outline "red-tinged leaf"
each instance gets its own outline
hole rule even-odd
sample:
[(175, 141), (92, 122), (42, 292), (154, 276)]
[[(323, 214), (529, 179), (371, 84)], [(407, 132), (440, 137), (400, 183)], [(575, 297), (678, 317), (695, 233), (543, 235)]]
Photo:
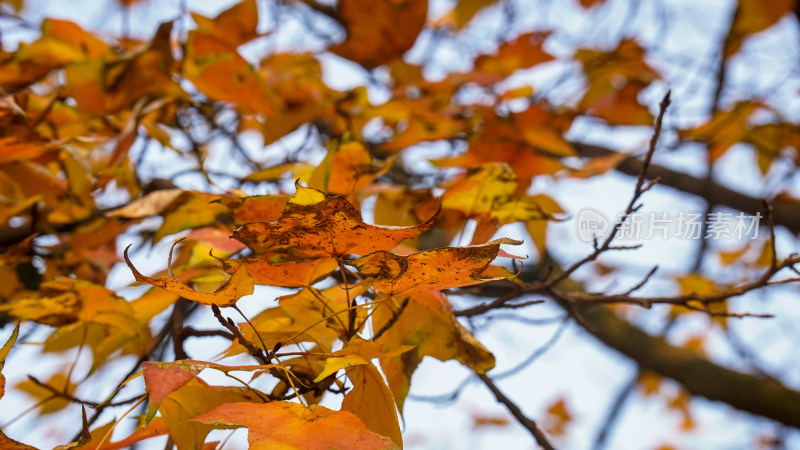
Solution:
[(357, 268), (362, 274), (376, 278), (372, 285), (375, 290), (391, 295), (424, 291), (441, 290), (472, 285), (503, 278), (484, 277), (483, 273), (498, 254), (501, 244), (518, 245), (522, 243), (505, 237), (485, 244), (465, 247), (448, 247), (420, 252), (407, 256), (401, 256), (385, 251), (379, 251), (346, 263)]
[(563, 136), (571, 126), (575, 115), (573, 111), (555, 109), (543, 102), (538, 102), (525, 110), (512, 116), (513, 122), (526, 142), (534, 147), (555, 155), (564, 156), (576, 156), (576, 152)]
[[(428, 0), (375, 0), (367, 2), (356, 0), (340, 0), (338, 4), (339, 16), (347, 32), (346, 40), (330, 49), (333, 53), (356, 62), (369, 69), (391, 61), (400, 56), (412, 47), (427, 18)], [(404, 26), (398, 27), (399, 22)]]
[(254, 292), (254, 282), (247, 270), (246, 265), (240, 265), (228, 281), (224, 282), (217, 290), (211, 293), (198, 292), (178, 280), (169, 278), (155, 279), (142, 275), (132, 264), (127, 254), (129, 248), (125, 248), (124, 257), (126, 263), (133, 273), (136, 280), (158, 287), (189, 300), (208, 305), (216, 305), (220, 307), (232, 306), (242, 297), (250, 295)]
[(621, 89), (610, 87), (604, 91), (600, 88), (588, 91), (580, 105), (586, 112), (604, 120), (611, 125), (653, 125), (654, 117), (650, 112), (648, 107), (639, 103), (638, 98), (639, 94), (646, 86), (640, 83), (626, 83)]
[(316, 258), (340, 257), (349, 254), (364, 255), (375, 251), (393, 248), (406, 239), (413, 238), (432, 228), (436, 220), (436, 215), (421, 225), (410, 227), (382, 227), (364, 223), (358, 210), (342, 197), (325, 195), (321, 192), (310, 188), (298, 187), (297, 193), (290, 200), (278, 221), (270, 223), (248, 223), (234, 231), (234, 237), (261, 255), (277, 256), (288, 262)]
[(199, 373), (206, 369), (212, 369), (227, 373), (233, 371), (261, 371), (278, 367), (273, 365), (261, 365), (227, 366), (203, 361), (185, 360), (170, 362), (155, 362), (147, 361), (143, 363), (143, 371), (144, 379), (149, 398), (150, 408), (147, 417), (148, 422), (153, 418), (163, 400), (172, 393), (196, 378)]
[(353, 384), (353, 388), (345, 396), (342, 402), (342, 411), (350, 411), (361, 419), (369, 430), (381, 435), (389, 437), (399, 446), (403, 445), (402, 437), (394, 399), (392, 392), (375, 366), (368, 362), (367, 364), (350, 366), (346, 371), (348, 377)]
[(215, 257), (220, 257), (217, 251), (224, 253), (223, 258), (245, 249), (245, 245), (231, 238), (229, 231), (219, 229), (219, 228), (206, 227), (194, 230), (186, 235), (183, 239), (192, 240), (208, 244), (213, 251)]
[(488, 163), (506, 163), (513, 166), (518, 178), (518, 189), (527, 189), (533, 177), (540, 175), (553, 175), (566, 168), (558, 159), (546, 156), (530, 148), (530, 145), (500, 140), (478, 139), (470, 143), (467, 152), (459, 156), (432, 161), (433, 164), (439, 167), (473, 167)]
[(352, 413), (344, 411), (334, 411), (318, 405), (304, 406), (299, 404), (282, 401), (277, 401), (264, 404), (244, 403), (231, 403), (222, 405), (192, 420), (212, 425), (216, 428), (230, 428), (247, 427), (249, 448), (257, 449), (278, 448), (299, 448), (320, 449), (337, 448), (360, 449), (395, 449), (399, 448), (390, 438), (381, 436), (369, 431), (361, 420)]

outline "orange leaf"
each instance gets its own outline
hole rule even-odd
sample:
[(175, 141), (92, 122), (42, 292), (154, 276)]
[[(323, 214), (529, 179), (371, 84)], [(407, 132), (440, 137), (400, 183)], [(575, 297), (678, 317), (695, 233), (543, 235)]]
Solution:
[(369, 69), (388, 62), (400, 56), (412, 47), (427, 18), (428, 0), (374, 0), (365, 2), (360, 0), (340, 0), (338, 4), (339, 16), (347, 32), (346, 40), (330, 49), (333, 53), (356, 62)]
[[(456, 360), (478, 373), (485, 373), (495, 366), (495, 357), (454, 317), (449, 302), (439, 293), (419, 292), (407, 296), (395, 297), (387, 300), (375, 309), (373, 316), (373, 328), (378, 331), (394, 319), (394, 324), (385, 331), (378, 340), (384, 347), (380, 362), (399, 409), (403, 409), (404, 401), (409, 389), (411, 376), (424, 356), (431, 356), (441, 361)], [(414, 349), (401, 355), (391, 355), (392, 351), (406, 345), (414, 346)], [(407, 297), (407, 302), (405, 307), (395, 320), (394, 316)]]
[(786, 14), (790, 12), (795, 4), (795, 0), (773, 0), (769, 1), (753, 0), (738, 0), (737, 5), (729, 31), (725, 39), (723, 52), (724, 58), (729, 58), (739, 51), (742, 43), (746, 37), (764, 30), (770, 27)]
[(271, 255), (279, 255), (287, 261), (294, 261), (315, 258), (338, 257), (349, 254), (363, 255), (379, 250), (393, 248), (406, 239), (413, 238), (432, 228), (436, 219), (436, 214), (426, 222), (418, 226), (408, 227), (382, 227), (364, 223), (358, 210), (342, 197), (328, 196), (317, 190), (298, 186), (297, 193), (290, 200), (278, 221), (270, 223), (264, 222), (247, 224), (234, 231), (234, 237), (247, 245), (258, 254)]
[(216, 18), (211, 19), (196, 13), (191, 13), (192, 17), (198, 25), (198, 30), (211, 35), (235, 48), (257, 37), (256, 29), (258, 22), (258, 12), (257, 5), (255, 0), (245, 0), (238, 3), (221, 13)]
[(150, 409), (146, 418), (146, 422), (150, 421), (158, 410), (163, 400), (172, 393), (196, 378), (199, 373), (206, 369), (214, 369), (226, 373), (232, 371), (247, 371), (266, 370), (277, 367), (273, 365), (262, 365), (228, 366), (202, 361), (185, 360), (170, 362), (159, 362), (147, 361), (143, 363), (143, 371), (144, 379), (149, 398)]
[(345, 396), (342, 402), (342, 411), (350, 411), (361, 419), (369, 430), (381, 435), (390, 437), (398, 446), (402, 446), (402, 436), (396, 411), (395, 402), (391, 391), (376, 367), (368, 363), (361, 365), (355, 365), (347, 368), (347, 375), (353, 384), (353, 388)]
[[(248, 271), (256, 284), (286, 287), (300, 287), (309, 286), (335, 270), (339, 266), (335, 258), (320, 258), (307, 261), (279, 263), (274, 264), (264, 259), (243, 259)], [(240, 262), (242, 260), (230, 260), (226, 262), (227, 269)]]
[(545, 429), (550, 434), (558, 436), (563, 436), (566, 432), (566, 427), (573, 419), (571, 414), (568, 409), (564, 399), (561, 398), (550, 406), (547, 410), (547, 415), (545, 419)]
[(372, 285), (375, 290), (392, 295), (396, 294), (447, 289), (472, 285), (499, 279), (503, 279), (507, 277), (481, 277), (483, 273), (498, 254), (501, 244), (519, 245), (523, 242), (502, 238), (485, 244), (465, 247), (448, 247), (420, 252), (407, 256), (401, 256), (385, 251), (378, 251), (363, 257), (347, 262), (365, 275), (376, 278)]
[(275, 401), (266, 404), (244, 403), (232, 403), (224, 404), (191, 420), (209, 424), (217, 428), (235, 428), (244, 426), (248, 428), (248, 442), (251, 448), (257, 449), (278, 448), (307, 448), (394, 449), (399, 448), (391, 439), (372, 433), (356, 415), (345, 411), (334, 411), (318, 405), (305, 406), (284, 401)]
[(240, 297), (251, 295), (254, 291), (254, 281), (247, 271), (246, 265), (240, 265), (229, 280), (225, 282), (213, 293), (198, 292), (177, 280), (169, 278), (155, 279), (142, 275), (132, 264), (127, 254), (130, 246), (124, 250), (124, 260), (133, 273), (136, 280), (156, 286), (189, 300), (208, 305), (216, 305), (220, 307), (233, 306)]
[(545, 62), (553, 60), (553, 56), (546, 52), (542, 46), (551, 32), (534, 32), (522, 34), (512, 41), (503, 43), (498, 49), (496, 55), (482, 55), (476, 58), (473, 70), (475, 81), (481, 84), (491, 84), (501, 81), (519, 69), (526, 69)]

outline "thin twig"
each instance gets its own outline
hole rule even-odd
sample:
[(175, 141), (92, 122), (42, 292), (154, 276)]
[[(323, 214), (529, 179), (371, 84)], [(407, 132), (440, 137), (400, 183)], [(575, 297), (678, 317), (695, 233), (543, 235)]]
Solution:
[(509, 411), (517, 420), (521, 425), (529, 431), (537, 443), (546, 450), (554, 450), (554, 448), (545, 435), (533, 420), (527, 417), (517, 405), (510, 399), (498, 388), (490, 377), (485, 374), (477, 374), (479, 377), (494, 395), (498, 402), (504, 404)]

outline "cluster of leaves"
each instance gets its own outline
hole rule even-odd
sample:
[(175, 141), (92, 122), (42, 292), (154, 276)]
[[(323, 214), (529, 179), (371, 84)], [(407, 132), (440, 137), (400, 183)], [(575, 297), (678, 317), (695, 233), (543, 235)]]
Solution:
[[(213, 18), (191, 13), (195, 27), (183, 34), (167, 21), (147, 40), (101, 38), (66, 20), (44, 19), (37, 39), (0, 54), (0, 245), (0, 311), (11, 319), (53, 327), (41, 348), (45, 353), (84, 347), (92, 352), (88, 378), (118, 363), (122, 355), (135, 355), (131, 377), (143, 376), (147, 394), (122, 401), (89, 402), (77, 396), (71, 368), (43, 382), (33, 378), (18, 387), (41, 398), (42, 415), (78, 402), (95, 410), (71, 448), (122, 448), (165, 433), (180, 448), (201, 448), (211, 429), (247, 427), (251, 446), (394, 448), (403, 445), (399, 420), (415, 369), (425, 356), (457, 361), (481, 375), (495, 367), (494, 356), (458, 321), (448, 298), (450, 290), (502, 280), (518, 284), (516, 293), (460, 316), (531, 305), (511, 301), (525, 293), (542, 294), (566, 303), (669, 303), (711, 313), (726, 311), (710, 308), (739, 291), (705, 289), (704, 280), (684, 280), (681, 297), (641, 300), (576, 294), (558, 289), (570, 274), (611, 247), (611, 240), (561, 274), (523, 283), (508, 266), (491, 264), (498, 257), (517, 259), (500, 248), (522, 242), (494, 236), (503, 225), (521, 224), (542, 259), (546, 253), (546, 224), (565, 212), (548, 194), (530, 191), (536, 176), (591, 178), (614, 168), (626, 154), (583, 159), (564, 135), (577, 117), (589, 117), (612, 126), (650, 126), (656, 118), (638, 95), (662, 78), (635, 40), (625, 39), (612, 49), (580, 48), (571, 59), (581, 67), (586, 89), (574, 106), (555, 106), (528, 86), (508, 88), (508, 77), (557, 59), (545, 49), (551, 32), (526, 32), (475, 58), (471, 69), (429, 81), (420, 66), (402, 59), (423, 30), (456, 34), (493, 1), (460, 1), (445, 15), (429, 20), (427, 0), (341, 0), (333, 7), (307, 0), (273, 6), (334, 20), (347, 36), (324, 50), (384, 76), (391, 96), (380, 104), (371, 103), (365, 86), (340, 91), (325, 84), (319, 54), (274, 51), (253, 65), (242, 47), (263, 38), (256, 0), (242, 0)], [(799, 129), (782, 120), (752, 125), (749, 118), (766, 104), (746, 101), (712, 116), (708, 123), (679, 132), (682, 139), (708, 142), (712, 161), (737, 142), (753, 144), (764, 172), (786, 146), (800, 150)], [(188, 190), (140, 171), (152, 142), (188, 161), (213, 190)], [(725, 46), (725, 58), (734, 55), (744, 38), (774, 24), (792, 5), (741, 1)], [(116, 241), (137, 232), (143, 247), (180, 233), (164, 271), (144, 276)], [(187, 338), (217, 336), (231, 341), (224, 358), (248, 354), (256, 365), (227, 365), (190, 359), (182, 345)], [(463, 144), (463, 153), (430, 161), (443, 171), (421, 176), (406, 169), (407, 150), (435, 140)], [(257, 164), (240, 143), (240, 136), (259, 136), (266, 147), (298, 131), (308, 131), (299, 151)], [(92, 427), (106, 407), (147, 404), (141, 427), (128, 437), (110, 443), (115, 421)], [(137, 298), (127, 301), (106, 287), (111, 269), (121, 262), (120, 255), (138, 282), (153, 286)], [(219, 138), (228, 139), (230, 156), (242, 159), (249, 172), (221, 175), (208, 160)], [(190, 314), (214, 316), (220, 329), (199, 331), (183, 323)], [(205, 370), (221, 372), (241, 386), (212, 386), (197, 376)], [(249, 319), (237, 309), (237, 301), (252, 294), (260, 312)], [(550, 429), (560, 435), (570, 415), (562, 401), (550, 408), (561, 421)], [(276, 301), (261, 294), (256, 285), (292, 289)], [(338, 412), (319, 405), (324, 396), (344, 395)], [(762, 261), (772, 275), (795, 260), (779, 261)], [(173, 341), (174, 361), (161, 361), (167, 340)], [(246, 195), (251, 186), (267, 186), (271, 195)], [(365, 222), (362, 206), (370, 203), (374, 225)], [(3, 361), (15, 340), (17, 331), (0, 353)], [(162, 329), (155, 326), (164, 312), (170, 316)], [(756, 11), (764, 17), (757, 25), (748, 19)], [(644, 190), (640, 182), (628, 213)], [(149, 228), (151, 217), (162, 217), (158, 228)], [(586, 9), (604, 2), (581, 1)], [(768, 277), (746, 288), (765, 286)]]

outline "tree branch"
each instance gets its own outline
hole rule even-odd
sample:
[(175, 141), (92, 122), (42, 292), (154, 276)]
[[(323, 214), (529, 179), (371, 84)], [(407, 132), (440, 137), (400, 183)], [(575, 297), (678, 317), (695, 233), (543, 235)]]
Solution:
[[(701, 197), (711, 204), (722, 205), (752, 215), (762, 211), (763, 205), (763, 199), (750, 196), (728, 188), (705, 178), (700, 178), (656, 164), (650, 164), (647, 170), (648, 178), (652, 179), (659, 178), (659, 185), (668, 186), (686, 193)], [(780, 198), (771, 199), (775, 224), (786, 228), (794, 234), (800, 233), (800, 202), (793, 201)], [(594, 157), (611, 155), (618, 152), (604, 147), (575, 142), (571, 143), (581, 156)], [(634, 157), (628, 157), (615, 168), (618, 172), (636, 177), (641, 173), (644, 163), (641, 159)]]
[(544, 433), (538, 427), (536, 423), (525, 415), (518, 406), (503, 393), (486, 374), (477, 374), (479, 377), (494, 395), (498, 402), (504, 404), (511, 414), (517, 419), (519, 423), (529, 431), (539, 445), (546, 450), (554, 450), (554, 448), (550, 443)]
[(585, 329), (606, 345), (635, 361), (643, 369), (650, 370), (678, 382), (691, 393), (712, 400), (724, 402), (737, 409), (771, 419), (796, 428), (800, 428), (800, 392), (788, 388), (778, 381), (770, 378), (762, 378), (721, 367), (690, 351), (673, 346), (660, 339), (645, 332), (602, 307), (581, 308), (582, 316), (589, 326)]

